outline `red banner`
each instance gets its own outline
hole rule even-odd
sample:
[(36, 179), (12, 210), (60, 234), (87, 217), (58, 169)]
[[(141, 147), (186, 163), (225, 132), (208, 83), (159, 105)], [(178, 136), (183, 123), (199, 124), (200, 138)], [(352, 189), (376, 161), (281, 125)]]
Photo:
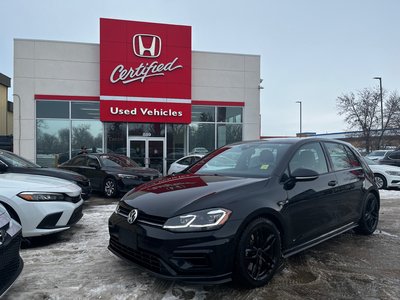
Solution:
[(100, 100), (100, 120), (104, 122), (129, 122), (152, 123), (172, 123), (191, 124), (191, 103), (176, 103), (154, 102), (128, 101), (104, 100)]

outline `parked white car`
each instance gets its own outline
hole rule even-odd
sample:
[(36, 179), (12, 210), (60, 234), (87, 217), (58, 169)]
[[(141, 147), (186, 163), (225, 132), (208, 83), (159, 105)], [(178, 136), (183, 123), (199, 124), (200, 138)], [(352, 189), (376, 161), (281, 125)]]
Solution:
[(167, 174), (169, 175), (173, 173), (177, 173), (183, 170), (189, 166), (190, 165), (196, 162), (204, 156), (203, 154), (190, 154), (179, 159), (171, 164)]
[(383, 165), (378, 163), (378, 162), (365, 157), (365, 160), (368, 164), (370, 168), (373, 172), (375, 177), (375, 181), (379, 189), (384, 189), (389, 187), (394, 188), (399, 188), (400, 186), (400, 167), (388, 165)]
[(4, 173), (0, 175), (0, 193), (3, 197), (0, 199), (0, 203), (6, 208), (11, 217), (22, 225), (22, 236), (27, 237), (40, 236), (59, 232), (70, 228), (70, 226), (78, 222), (82, 216), (83, 201), (81, 197), (81, 188), (72, 182), (62, 179), (52, 177), (37, 175), (30, 175), (18, 173)]
[(378, 160), (383, 159), (388, 152), (393, 152), (393, 150), (376, 150), (366, 155), (366, 158), (368, 158), (372, 160)]

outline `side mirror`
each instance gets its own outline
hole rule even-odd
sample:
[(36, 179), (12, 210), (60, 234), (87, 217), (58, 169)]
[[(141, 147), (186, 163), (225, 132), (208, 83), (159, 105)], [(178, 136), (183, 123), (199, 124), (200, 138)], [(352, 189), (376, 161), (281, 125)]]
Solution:
[(309, 169), (302, 168), (298, 168), (292, 172), (291, 177), (295, 179), (297, 181), (311, 181), (316, 179), (320, 176), (319, 175), (316, 171)]
[(8, 170), (8, 166), (6, 164), (1, 161), (0, 162), (0, 172), (6, 172)]

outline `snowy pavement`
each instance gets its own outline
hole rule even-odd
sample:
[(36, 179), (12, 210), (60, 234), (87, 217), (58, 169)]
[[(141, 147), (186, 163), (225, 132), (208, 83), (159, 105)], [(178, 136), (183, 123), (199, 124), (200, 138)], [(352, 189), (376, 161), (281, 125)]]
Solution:
[(87, 202), (82, 220), (70, 230), (57, 235), (36, 240), (32, 246), (20, 251), (25, 263), (25, 267), (21, 276), (3, 299), (145, 299), (153, 300), (190, 299), (250, 299), (400, 299), (400, 191), (381, 191), (381, 203), (380, 222), (376, 233), (369, 237), (355, 235), (351, 232), (343, 234), (286, 260), (284, 269), (276, 275), (268, 285), (262, 288), (251, 290), (238, 289), (232, 284), (213, 286), (189, 285), (158, 279), (111, 254), (107, 248), (108, 242), (108, 234), (107, 221), (117, 202), (93, 197)]

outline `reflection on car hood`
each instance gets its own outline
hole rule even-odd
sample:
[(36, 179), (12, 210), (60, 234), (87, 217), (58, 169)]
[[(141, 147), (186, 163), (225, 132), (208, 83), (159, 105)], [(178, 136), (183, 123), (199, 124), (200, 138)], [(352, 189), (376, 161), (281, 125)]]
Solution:
[(69, 181), (63, 179), (47, 176), (27, 174), (17, 173), (6, 173), (0, 174), (0, 178), (1, 190), (2, 194), (7, 197), (13, 197), (17, 193), (23, 191), (29, 191), (52, 192), (58, 192), (65, 193), (71, 196), (77, 196), (81, 193), (81, 188), (75, 184)]
[(261, 178), (244, 178), (206, 175), (201, 176), (193, 174), (181, 174), (168, 176), (137, 187), (123, 197), (123, 201), (132, 207), (137, 208), (147, 214), (169, 218), (169, 217), (190, 211), (219, 206), (223, 207), (225, 203), (246, 194), (247, 188), (254, 189), (253, 184), (261, 183), (263, 184), (269, 179)]
[(79, 181), (88, 181), (88, 180), (85, 176), (75, 172), (63, 169), (51, 168), (15, 168), (14, 170), (19, 173), (33, 174), (38, 175), (51, 176), (68, 180)]

